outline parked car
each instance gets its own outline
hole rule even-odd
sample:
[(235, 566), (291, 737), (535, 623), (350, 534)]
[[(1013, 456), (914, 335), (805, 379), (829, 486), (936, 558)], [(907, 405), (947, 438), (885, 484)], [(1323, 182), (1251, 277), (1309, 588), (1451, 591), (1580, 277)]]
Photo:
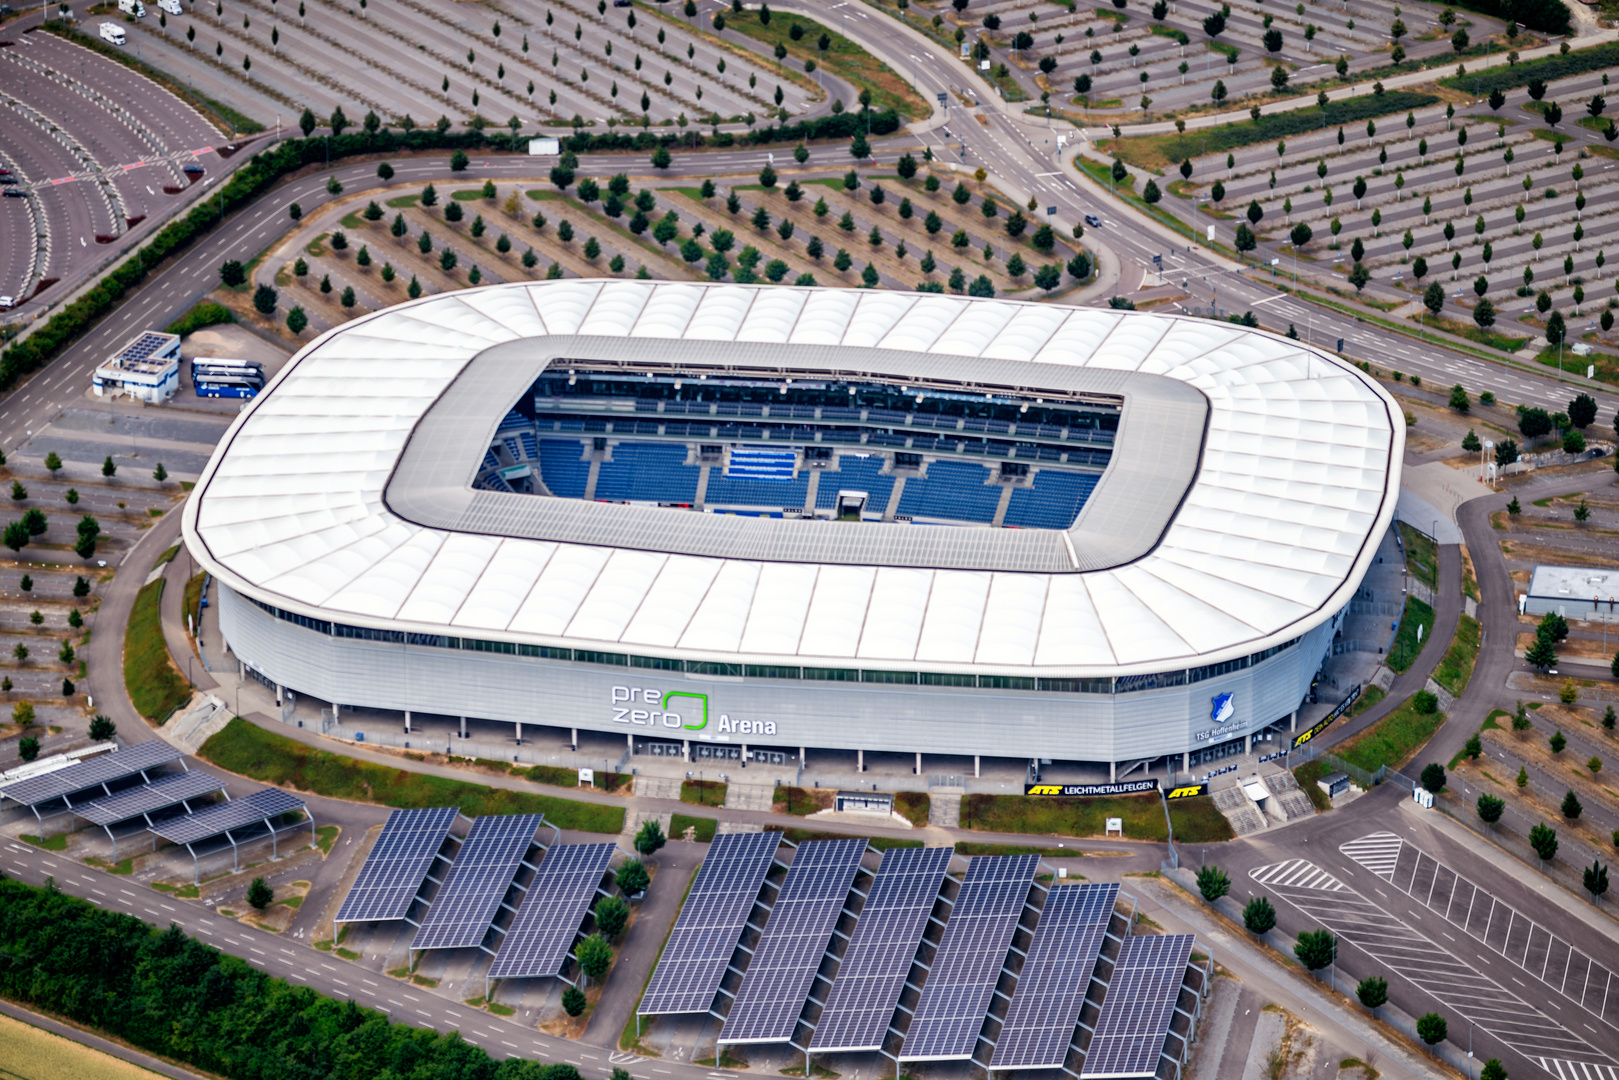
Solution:
[(8, 295), (0, 295), (0, 310), (12, 309), (16, 304), (15, 298)]
[(1084, 217), (1084, 222), (1088, 227), (1097, 228), (1101, 228), (1103, 224), (1101, 219), (1096, 215), (1087, 213)]
[(18, 187), (7, 187), (0, 191), (0, 196), (9, 197), (26, 197), (31, 193)]

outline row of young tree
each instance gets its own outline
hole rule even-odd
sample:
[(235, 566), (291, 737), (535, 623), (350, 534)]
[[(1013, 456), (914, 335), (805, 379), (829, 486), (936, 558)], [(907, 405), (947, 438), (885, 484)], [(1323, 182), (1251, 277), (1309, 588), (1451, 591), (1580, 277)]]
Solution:
[[(1293, 947), (1294, 959), (1312, 974), (1336, 964), (1337, 938), (1325, 928), (1299, 932)], [(1262, 939), (1276, 927), (1276, 912), (1273, 904), (1265, 896), (1256, 896), (1245, 905), (1242, 912), (1244, 927), (1257, 938)], [(1207, 903), (1212, 904), (1229, 894), (1230, 877), (1218, 866), (1206, 865), (1199, 870), (1196, 880), (1200, 894)], [(1368, 976), (1358, 983), (1355, 996), (1375, 1017), (1388, 1000), (1388, 981), (1380, 976)], [(1432, 1049), (1448, 1037), (1448, 1023), (1442, 1015), (1431, 1012), (1416, 1018), (1416, 1034)], [(1480, 1075), (1480, 1080), (1506, 1080), (1507, 1074), (1499, 1059), (1489, 1059)], [(1439, 787), (1443, 787), (1443, 767), (1440, 771)]]
[(41, 888), (0, 878), (0, 939), (8, 943), (0, 956), (0, 996), (69, 1018), (141, 1049), (231, 1080), (279, 1080), (445, 1078), (460, 1080), (581, 1080), (577, 1068), (508, 1058), (498, 1062), (459, 1036), (391, 1022), (385, 1015), (350, 1002), (340, 1002), (273, 977), (192, 938), (173, 925), (161, 932), (132, 916), (105, 910), (60, 892), (51, 884)]

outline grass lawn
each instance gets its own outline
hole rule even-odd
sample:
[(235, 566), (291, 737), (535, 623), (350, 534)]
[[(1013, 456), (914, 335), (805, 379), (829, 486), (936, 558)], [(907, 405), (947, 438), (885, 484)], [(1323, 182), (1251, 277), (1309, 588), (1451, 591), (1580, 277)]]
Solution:
[(1425, 311), (1416, 316), (1418, 323), (1431, 328), (1437, 328), (1487, 347), (1510, 353), (1515, 352), (1531, 340), (1526, 336), (1511, 335), (1480, 327), (1471, 321), (1463, 321), (1441, 316), (1437, 318)]
[(1409, 699), (1386, 717), (1369, 728), (1333, 749), (1336, 754), (1352, 764), (1372, 772), (1386, 765), (1392, 768), (1399, 768), (1426, 743), (1444, 722), (1444, 713), (1418, 714)]
[[(1149, 794), (1134, 796), (1086, 798), (1046, 798), (1017, 795), (964, 795), (961, 815), (962, 827), (975, 830), (1073, 837), (1104, 836), (1106, 817), (1122, 817), (1125, 838), (1160, 841), (1167, 840), (1162, 802), (1158, 795)], [(1233, 838), (1231, 827), (1208, 798), (1179, 800), (1169, 808), (1177, 840), (1188, 842), (1217, 842)]]
[(1316, 783), (1332, 771), (1325, 761), (1314, 760), (1292, 770), (1299, 785), (1309, 797), (1317, 812), (1323, 812), (1331, 809), (1331, 802), (1325, 791)]
[(160, 602), (166, 581), (160, 578), (142, 587), (137, 595), (129, 620), (125, 639), (123, 663), (126, 688), (135, 707), (142, 716), (161, 723), (190, 698), (190, 687), (174, 667), (165, 644), (160, 621)]
[(1457, 630), (1448, 650), (1433, 673), (1434, 680), (1454, 696), (1460, 696), (1465, 689), (1471, 676), (1480, 646), (1481, 628), (1478, 620), (1463, 613), (1460, 617)]
[(1430, 588), (1437, 588), (1437, 548), (1434, 540), (1404, 522), (1400, 522), (1398, 526), (1406, 555), (1407, 564), (1412, 576)]
[[(1434, 611), (1429, 604), (1409, 596), (1394, 641), (1390, 648), (1387, 660), (1388, 666), (1396, 672), (1404, 672), (1408, 670), (1431, 635), (1434, 619)], [(1422, 639), (1418, 641), (1418, 627), (1422, 627)]]
[(929, 794), (924, 792), (900, 792), (895, 797), (894, 810), (917, 827), (924, 826), (928, 823), (931, 803)]
[(705, 806), (723, 807), (729, 784), (719, 781), (687, 780), (682, 783), (680, 797), (682, 802)]
[(615, 834), (623, 829), (624, 808), (581, 803), (549, 796), (504, 790), (360, 761), (318, 749), (263, 730), (237, 716), (203, 745), (198, 755), (223, 769), (268, 783), (327, 796), (403, 808), (458, 806), (465, 815), (543, 813), (549, 822), (563, 829)]
[[(784, 62), (801, 71), (806, 60), (814, 59), (827, 71), (861, 88), (871, 90), (873, 108), (879, 110), (892, 108), (910, 120), (928, 115), (929, 108), (904, 79), (865, 50), (826, 26), (802, 15), (779, 11), (772, 12), (768, 26), (760, 23), (757, 10), (749, 8), (739, 13), (726, 11), (726, 31), (736, 31), (774, 48), (778, 45), (785, 47), (791, 59)], [(816, 48), (822, 33), (830, 39), (830, 47), (823, 53)], [(796, 24), (803, 32), (800, 40), (794, 41), (790, 33)]]
[(1069, 849), (1044, 846), (1000, 845), (962, 841), (953, 845), (959, 854), (970, 856), (988, 856), (1033, 854), (1052, 857), (1074, 857), (1079, 853), (1079, 849)]
[(58, 833), (42, 840), (39, 836), (31, 834), (22, 834), (19, 838), (29, 844), (51, 851), (65, 851), (67, 846), (67, 833)]
[(682, 814), (675, 814), (671, 816), (670, 839), (684, 839), (685, 830), (689, 827), (694, 829), (694, 842), (711, 842), (716, 832), (718, 822), (713, 818), (690, 816)]

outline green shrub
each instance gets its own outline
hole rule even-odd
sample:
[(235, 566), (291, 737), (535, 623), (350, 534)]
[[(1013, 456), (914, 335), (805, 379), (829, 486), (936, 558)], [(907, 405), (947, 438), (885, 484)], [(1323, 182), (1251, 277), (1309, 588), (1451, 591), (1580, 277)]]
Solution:
[(184, 336), (213, 325), (236, 323), (237, 319), (231, 310), (214, 301), (206, 300), (199, 303), (165, 329), (169, 333)]

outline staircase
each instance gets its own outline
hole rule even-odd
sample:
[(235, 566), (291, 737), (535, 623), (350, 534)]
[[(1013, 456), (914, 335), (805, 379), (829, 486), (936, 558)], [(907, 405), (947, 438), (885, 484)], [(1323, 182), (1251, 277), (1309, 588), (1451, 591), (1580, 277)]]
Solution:
[(965, 794), (965, 789), (960, 787), (934, 787), (930, 789), (929, 826), (952, 828), (959, 827), (961, 801)]
[(679, 800), (683, 781), (681, 777), (673, 777), (638, 774), (635, 779), (634, 791), (637, 798)]
[(621, 841), (626, 850), (633, 850), (635, 837), (644, 823), (649, 820), (656, 821), (665, 837), (669, 837), (669, 832), (671, 825), (671, 814), (667, 812), (659, 813), (641, 810), (631, 810), (626, 813), (624, 830), (621, 836)]
[(1266, 830), (1267, 826), (1263, 816), (1239, 786), (1230, 786), (1211, 792), (1214, 804), (1231, 824), (1234, 831), (1239, 837)]
[(728, 782), (724, 804), (725, 809), (746, 810), (769, 812), (773, 804), (775, 785), (753, 784), (742, 784), (732, 780)]
[(1291, 821), (1315, 815), (1315, 808), (1307, 794), (1301, 789), (1292, 773), (1283, 771), (1266, 775), (1263, 780), (1273, 796), (1269, 801), (1278, 810), (1285, 821)]

